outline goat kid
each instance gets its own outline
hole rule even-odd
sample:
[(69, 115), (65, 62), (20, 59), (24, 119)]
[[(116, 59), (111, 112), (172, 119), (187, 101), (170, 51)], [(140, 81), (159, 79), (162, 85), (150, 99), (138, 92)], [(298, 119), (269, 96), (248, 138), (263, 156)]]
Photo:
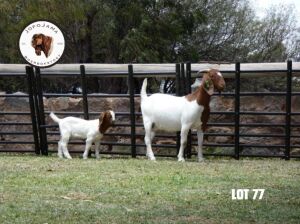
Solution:
[(210, 107), (209, 104), (211, 95), (214, 93), (214, 89), (221, 91), (225, 88), (225, 81), (221, 73), (215, 69), (208, 69), (210, 70), (200, 71), (204, 73), (201, 83), (197, 90), (192, 93), (182, 97), (178, 97), (165, 94), (156, 93), (148, 97), (146, 91), (147, 83), (147, 79), (144, 80), (141, 90), (141, 107), (145, 132), (145, 142), (147, 150), (146, 156), (151, 160), (155, 160), (151, 145), (151, 143), (155, 135), (155, 131), (159, 130), (166, 131), (181, 131), (181, 140), (180, 149), (178, 155), (178, 161), (184, 161), (183, 153), (187, 140), (187, 136), (190, 129), (197, 129), (198, 147), (198, 160), (199, 162), (203, 160), (202, 148), (203, 138), (203, 132), (206, 129), (210, 111)]
[(85, 120), (80, 118), (72, 117), (68, 117), (61, 119), (56, 116), (52, 111), (50, 114), (50, 116), (54, 122), (58, 123), (61, 137), (58, 143), (58, 155), (61, 159), (64, 156), (69, 159), (72, 159), (68, 151), (67, 147), (68, 141), (69, 143), (70, 138), (75, 138), (86, 139), (85, 150), (83, 154), (83, 159), (87, 159), (89, 151), (93, 142), (95, 143), (95, 154), (97, 159), (101, 158), (100, 157), (99, 152), (100, 141), (103, 135), (108, 128), (112, 125), (115, 120), (115, 113), (110, 110), (101, 113), (99, 119), (91, 120)]

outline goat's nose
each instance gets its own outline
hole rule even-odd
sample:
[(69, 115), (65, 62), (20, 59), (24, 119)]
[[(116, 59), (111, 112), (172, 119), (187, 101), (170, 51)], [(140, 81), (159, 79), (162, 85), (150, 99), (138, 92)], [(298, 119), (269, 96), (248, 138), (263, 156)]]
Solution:
[(225, 89), (225, 83), (223, 84), (221, 84), (218, 89), (219, 93)]
[(225, 82), (221, 83), (221, 89), (224, 90), (226, 86)]

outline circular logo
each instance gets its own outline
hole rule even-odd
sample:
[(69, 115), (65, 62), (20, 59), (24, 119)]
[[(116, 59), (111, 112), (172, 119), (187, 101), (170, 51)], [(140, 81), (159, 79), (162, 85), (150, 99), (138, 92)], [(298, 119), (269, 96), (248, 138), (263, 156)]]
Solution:
[(54, 65), (60, 59), (63, 54), (65, 46), (65, 42), (63, 34), (59, 28), (54, 24), (50, 22), (46, 21), (37, 21), (32, 23), (25, 28), (21, 34), (19, 41), (19, 45), (20, 51), (25, 60), (30, 64), (34, 66), (41, 67), (48, 67)]

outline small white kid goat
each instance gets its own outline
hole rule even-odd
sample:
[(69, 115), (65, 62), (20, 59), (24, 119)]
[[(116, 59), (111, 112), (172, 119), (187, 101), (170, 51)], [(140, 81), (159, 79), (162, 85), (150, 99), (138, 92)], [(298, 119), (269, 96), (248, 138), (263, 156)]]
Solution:
[(59, 126), (61, 137), (58, 143), (58, 155), (61, 159), (64, 156), (69, 159), (72, 159), (68, 151), (67, 146), (70, 138), (75, 138), (86, 139), (85, 152), (84, 150), (83, 159), (87, 159), (90, 147), (94, 141), (95, 145), (95, 155), (98, 160), (100, 158), (99, 151), (100, 141), (103, 135), (108, 128), (112, 125), (115, 120), (115, 113), (110, 110), (101, 113), (99, 119), (91, 120), (85, 120), (80, 118), (72, 117), (68, 117), (61, 119), (56, 116), (52, 111), (50, 114), (51, 119), (60, 125)]
[(155, 131), (159, 130), (168, 131), (181, 131), (181, 143), (178, 155), (178, 161), (184, 161), (183, 153), (187, 140), (187, 135), (190, 129), (197, 129), (198, 145), (198, 160), (199, 162), (203, 160), (202, 148), (203, 138), (203, 132), (206, 128), (210, 110), (209, 104), (211, 95), (214, 93), (214, 89), (221, 91), (225, 88), (225, 81), (221, 73), (215, 69), (207, 69), (209, 70), (202, 71), (204, 74), (200, 85), (197, 90), (192, 93), (182, 97), (178, 97), (170, 95), (157, 93), (148, 97), (146, 91), (147, 83), (147, 79), (144, 80), (141, 90), (141, 107), (145, 132), (145, 142), (147, 150), (146, 156), (151, 160), (155, 160), (151, 145), (151, 143), (155, 135)]

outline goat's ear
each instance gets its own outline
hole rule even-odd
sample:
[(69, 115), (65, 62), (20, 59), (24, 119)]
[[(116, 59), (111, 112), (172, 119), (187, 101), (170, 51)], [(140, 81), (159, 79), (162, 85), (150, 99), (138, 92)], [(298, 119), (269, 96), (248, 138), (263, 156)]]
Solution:
[(214, 91), (214, 87), (213, 83), (211, 79), (207, 79), (203, 81), (205, 82), (203, 83), (205, 91), (210, 95), (213, 95)]
[(99, 124), (100, 126), (103, 122), (105, 114), (105, 112), (102, 112), (99, 117)]

